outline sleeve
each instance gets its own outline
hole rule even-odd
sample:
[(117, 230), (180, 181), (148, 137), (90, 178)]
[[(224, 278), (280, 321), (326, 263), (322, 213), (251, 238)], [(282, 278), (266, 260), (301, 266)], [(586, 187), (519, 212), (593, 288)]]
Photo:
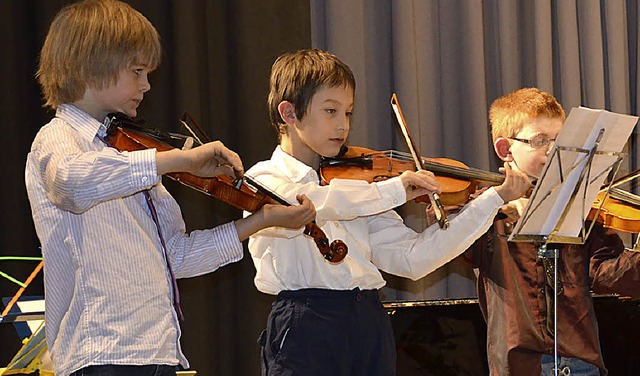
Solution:
[(243, 245), (240, 241), (235, 225), (231, 222), (209, 229), (186, 232), (186, 226), (179, 205), (162, 184), (158, 184), (151, 191), (152, 198), (160, 220), (163, 235), (171, 261), (172, 268), (177, 278), (184, 278), (193, 277), (211, 272), (227, 264), (241, 260), (243, 256)]
[[(365, 181), (341, 179), (332, 179), (328, 186), (321, 186), (314, 182), (295, 182), (286, 176), (275, 173), (273, 169), (264, 169), (251, 171), (251, 175), (258, 181), (266, 187), (273, 190), (289, 202), (296, 202), (296, 196), (303, 193), (314, 203), (316, 211), (316, 223), (321, 226), (330, 221), (342, 221), (381, 213), (401, 205), (406, 202), (406, 192), (400, 178), (393, 178), (385, 181), (374, 183), (369, 183)], [(291, 237), (299, 235), (300, 231), (275, 228), (261, 230), (264, 235), (279, 237)]]
[(442, 230), (436, 225), (432, 225), (419, 234), (410, 229), (403, 224), (401, 218), (394, 212), (388, 212), (381, 215), (371, 217), (369, 224), (372, 248), (372, 259), (375, 265), (386, 272), (416, 280), (423, 277), (455, 258), (471, 246), (475, 240), (485, 233), (491, 225), (495, 215), (504, 202), (494, 189), (490, 189), (466, 206), (457, 216), (450, 221), (450, 227), (446, 230)]
[(589, 248), (591, 256), (589, 270), (592, 283), (592, 290), (596, 293), (606, 294), (613, 293), (640, 299), (640, 252), (630, 251), (625, 250), (623, 242), (614, 230), (604, 228), (597, 223), (589, 237)]
[[(491, 228), (488, 231), (475, 241), (472, 245), (453, 261), (458, 262), (464, 266), (470, 268), (479, 268), (479, 265), (486, 256), (488, 245), (488, 238)], [(459, 214), (464, 205), (463, 205), (447, 210), (447, 215), (449, 219), (452, 219)], [(430, 225), (437, 223), (432, 209), (427, 211), (427, 223)], [(467, 203), (471, 202), (473, 200), (469, 200)], [(478, 197), (477, 195), (474, 199)]]
[(52, 129), (48, 135), (39, 137), (31, 152), (34, 163), (39, 173), (49, 200), (61, 209), (75, 213), (81, 213), (101, 202), (130, 195), (141, 190), (149, 188), (160, 181), (155, 164), (155, 149), (121, 153), (110, 147), (105, 147), (100, 150), (88, 151), (71, 135), (60, 129)]
[(196, 230), (187, 235), (179, 237), (176, 245), (181, 251), (175, 251), (171, 252), (176, 255), (172, 264), (177, 278), (188, 278), (212, 272), (228, 264), (239, 261), (243, 258), (243, 244), (239, 241), (237, 231), (232, 221), (208, 230)]

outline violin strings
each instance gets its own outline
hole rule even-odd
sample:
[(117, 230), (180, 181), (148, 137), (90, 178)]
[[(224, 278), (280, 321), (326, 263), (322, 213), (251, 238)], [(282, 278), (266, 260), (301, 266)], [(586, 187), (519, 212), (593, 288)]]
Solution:
[(612, 188), (609, 193), (611, 197), (617, 200), (622, 201), (635, 206), (640, 206), (640, 196), (634, 194), (626, 191), (619, 188)]
[(259, 183), (250, 176), (245, 174), (243, 178), (249, 185), (273, 199), (277, 202), (284, 205), (289, 206), (293, 206), (290, 202), (278, 194), (274, 191), (266, 187)]
[[(478, 180), (500, 184), (504, 181), (504, 176), (497, 174), (476, 169), (471, 167), (467, 168), (452, 166), (438, 162), (434, 162), (426, 160), (423, 161), (428, 170), (432, 170), (436, 172), (453, 174), (462, 177), (476, 179)], [(406, 162), (413, 162), (413, 158), (409, 153), (392, 150), (387, 150), (370, 154), (370, 156), (383, 155), (390, 159), (396, 158), (397, 159)]]

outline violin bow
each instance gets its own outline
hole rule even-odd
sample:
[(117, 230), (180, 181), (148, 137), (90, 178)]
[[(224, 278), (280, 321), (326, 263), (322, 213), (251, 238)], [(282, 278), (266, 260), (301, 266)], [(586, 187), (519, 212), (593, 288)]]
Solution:
[[(396, 95), (394, 92), (391, 99), (391, 104), (403, 134), (415, 163), (417, 170), (426, 170), (423, 160), (418, 152), (405, 120)], [(441, 229), (446, 230), (449, 226), (449, 221), (444, 210), (443, 206), (440, 201), (438, 194), (434, 192), (427, 192), (433, 206), (436, 218)]]
[[(197, 142), (201, 145), (207, 142), (212, 141), (210, 139), (204, 131), (191, 115), (189, 112), (185, 111), (182, 116), (180, 120), (181, 123), (185, 128)], [(202, 138), (202, 140), (198, 136), (195, 131), (191, 128), (190, 123), (194, 126)]]
[[(195, 119), (191, 115), (189, 112), (185, 111), (180, 121), (183, 126), (192, 136), (198, 144), (198, 145), (202, 145), (207, 142), (211, 142), (211, 140), (206, 133)], [(243, 183), (247, 181), (244, 177), (237, 178), (231, 183), (235, 188), (239, 190)], [(199, 137), (189, 124), (193, 125), (200, 135)]]

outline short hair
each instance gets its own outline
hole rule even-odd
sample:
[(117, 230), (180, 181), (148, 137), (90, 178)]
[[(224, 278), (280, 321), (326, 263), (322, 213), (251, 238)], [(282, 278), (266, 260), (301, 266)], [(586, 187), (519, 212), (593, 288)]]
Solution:
[(36, 75), (43, 91), (45, 106), (55, 109), (61, 104), (74, 102), (82, 98), (87, 87), (102, 89), (117, 82), (118, 75), (121, 70), (135, 64), (141, 64), (153, 70), (159, 65), (162, 57), (162, 49), (159, 35), (153, 25), (140, 13), (127, 4), (117, 0), (85, 0), (67, 6), (60, 10), (52, 22), (41, 51), (39, 65)]
[(559, 118), (563, 121), (565, 120), (565, 113), (563, 109), (554, 97), (550, 94), (535, 88), (524, 88), (512, 92), (497, 99), (491, 104), (489, 118), (492, 131), (492, 137), (493, 141), (500, 137), (514, 137), (517, 133), (521, 131), (525, 124), (532, 119), (540, 117), (547, 117), (552, 119)]
[(312, 98), (320, 87), (351, 87), (355, 93), (356, 85), (354, 75), (349, 67), (333, 54), (317, 49), (306, 49), (284, 54), (277, 58), (272, 67), (270, 79), (270, 90), (268, 98), (269, 116), (272, 124), (281, 136), (285, 131), (283, 126), (285, 122), (279, 114), (278, 107), (282, 101), (288, 101), (294, 105), (297, 118), (302, 119), (306, 113)]

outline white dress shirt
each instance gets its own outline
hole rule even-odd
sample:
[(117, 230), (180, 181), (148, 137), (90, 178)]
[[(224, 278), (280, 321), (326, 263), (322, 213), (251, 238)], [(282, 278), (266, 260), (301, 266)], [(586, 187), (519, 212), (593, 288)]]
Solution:
[(101, 364), (180, 364), (189, 367), (179, 344), (180, 328), (172, 303), (171, 282), (156, 226), (151, 216), (142, 191), (149, 188), (158, 214), (161, 229), (176, 278), (182, 278), (204, 274), (242, 258), (242, 244), (232, 222), (210, 230), (194, 231), (187, 235), (179, 206), (162, 185), (156, 169), (155, 149), (121, 153), (105, 145), (98, 137), (102, 124), (74, 106), (61, 104), (56, 113), (56, 117), (38, 132), (27, 158), (25, 179), (36, 230), (41, 243), (44, 260), (46, 335), (56, 374), (63, 376), (83, 367)]
[(311, 238), (303, 234), (301, 229), (267, 228), (253, 235), (249, 241), (249, 249), (256, 268), (255, 284), (260, 291), (270, 294), (276, 294), (283, 290), (296, 290), (306, 288), (349, 290), (357, 287), (361, 289), (380, 289), (385, 283), (379, 270), (413, 279), (419, 279), (458, 256), (489, 228), (503, 201), (494, 189), (489, 189), (465, 207), (461, 213), (451, 220), (449, 229), (441, 231), (436, 223), (419, 234), (407, 227), (400, 216), (392, 209), (406, 202), (406, 192), (399, 177), (372, 184), (356, 180), (333, 179), (328, 186), (320, 186), (317, 173), (308, 166), (287, 154), (277, 147), (270, 160), (260, 162), (248, 170), (247, 174), (293, 203), (297, 194), (305, 194), (314, 204), (317, 210), (316, 221), (331, 241), (341, 239), (348, 245), (348, 254), (342, 263), (334, 264), (325, 261)]

